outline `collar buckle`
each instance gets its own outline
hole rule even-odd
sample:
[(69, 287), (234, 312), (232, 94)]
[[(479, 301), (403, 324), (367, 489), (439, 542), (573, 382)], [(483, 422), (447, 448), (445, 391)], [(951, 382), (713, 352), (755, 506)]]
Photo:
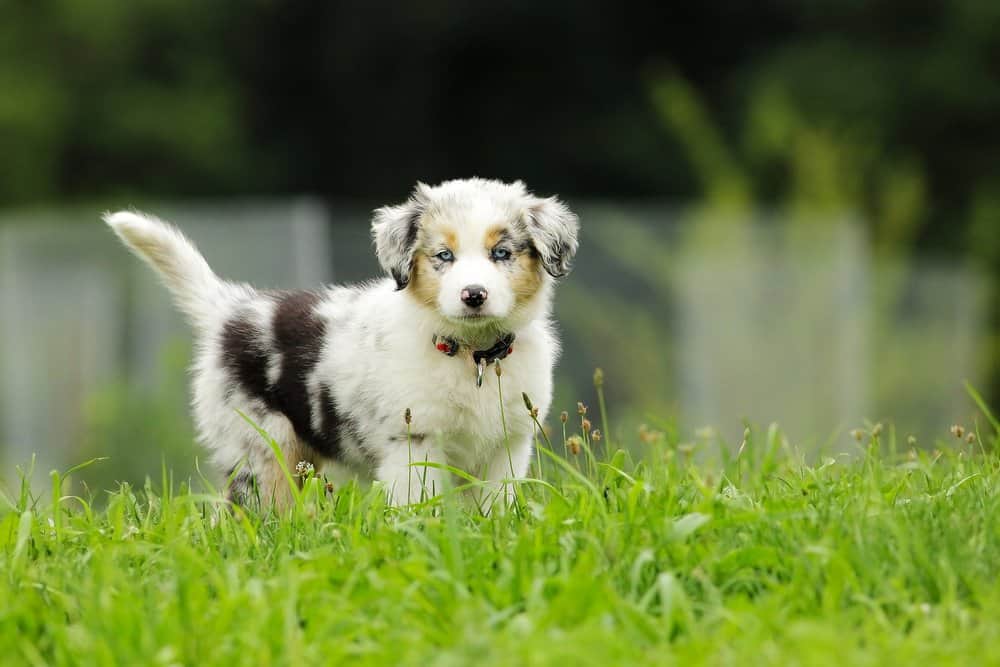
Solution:
[[(484, 350), (472, 350), (472, 357), (476, 370), (476, 387), (482, 387), (486, 366), (504, 360), (513, 350), (512, 345), (515, 339), (515, 333), (509, 333), (499, 338), (493, 346)], [(432, 339), (436, 349), (448, 356), (456, 356), (461, 345), (458, 341), (452, 338), (435, 334)]]

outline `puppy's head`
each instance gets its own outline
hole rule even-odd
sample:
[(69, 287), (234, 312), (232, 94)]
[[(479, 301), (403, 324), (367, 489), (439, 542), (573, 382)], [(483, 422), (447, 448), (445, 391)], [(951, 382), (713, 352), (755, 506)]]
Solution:
[(488, 179), (451, 180), (433, 188), (419, 183), (405, 204), (377, 209), (372, 224), (379, 264), (395, 279), (398, 289), (407, 291), (420, 302), (459, 328), (501, 327), (536, 311), (552, 280), (567, 274), (577, 247), (578, 218), (557, 198), (539, 198), (529, 193), (520, 181), (508, 184)]

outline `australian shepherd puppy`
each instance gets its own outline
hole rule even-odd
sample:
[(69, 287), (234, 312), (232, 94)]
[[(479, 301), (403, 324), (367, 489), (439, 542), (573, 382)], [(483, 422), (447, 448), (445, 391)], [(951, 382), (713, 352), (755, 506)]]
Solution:
[(193, 406), (199, 437), (221, 472), (230, 477), (229, 498), (239, 504), (286, 504), (291, 494), (274, 453), (257, 428), (278, 443), (290, 467), (302, 462), (337, 477), (349, 475), (380, 482), (394, 505), (417, 502), (446, 489), (447, 465), (468, 472), (489, 483), (493, 500), (510, 501), (509, 480), (525, 476), (532, 455), (533, 423), (521, 396), (528, 395), (543, 421), (551, 402), (552, 370), (560, 348), (549, 317), (555, 279), (566, 275), (577, 247), (578, 219), (559, 199), (535, 197), (521, 184), (475, 179), (449, 181), (434, 187), (418, 184), (407, 202), (375, 210), (372, 227), (377, 259), (390, 278), (359, 286), (329, 286), (310, 291), (263, 290), (218, 278), (192, 243), (175, 228), (151, 216), (128, 211), (106, 214), (104, 220), (132, 251), (157, 271), (194, 329)]

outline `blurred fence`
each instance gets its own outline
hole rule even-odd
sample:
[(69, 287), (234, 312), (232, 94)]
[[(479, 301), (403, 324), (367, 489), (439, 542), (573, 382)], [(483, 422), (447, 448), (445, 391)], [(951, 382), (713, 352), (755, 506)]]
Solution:
[(825, 444), (847, 448), (837, 438), (868, 420), (886, 420), (929, 445), (955, 421), (968, 421), (974, 412), (962, 382), (981, 383), (984, 379), (979, 356), (986, 334), (989, 281), (970, 267), (915, 258), (874, 255), (862, 226), (849, 218), (796, 221), (768, 215), (742, 218), (693, 216), (656, 208), (641, 211), (601, 207), (586, 213), (588, 237), (581, 253), (581, 270), (568, 282), (560, 303), (560, 320), (572, 328), (568, 350), (589, 365), (597, 363), (611, 369), (609, 390), (634, 421), (649, 417), (674, 417), (690, 429), (709, 425), (730, 443), (739, 443), (745, 420), (762, 425), (778, 421), (793, 441), (808, 451)]
[[(579, 207), (584, 231), (576, 270), (560, 288), (556, 308), (566, 346), (559, 368), (554, 413), (594, 399), (590, 381), (595, 366), (604, 367), (617, 437), (640, 421), (675, 420), (690, 429), (711, 424), (729, 443), (738, 442), (745, 418), (760, 423), (779, 421), (794, 442), (808, 448), (833, 441), (867, 419), (891, 419), (904, 434), (915, 433), (926, 443), (972, 413), (961, 382), (981, 380), (977, 354), (984, 338), (989, 282), (968, 267), (873, 254), (861, 226), (848, 219), (816, 220), (803, 224), (765, 216), (742, 219), (692, 217), (670, 207), (593, 205)], [(189, 353), (189, 333), (150, 271), (129, 255), (98, 219), (97, 211), (54, 211), (0, 215), (0, 480), (37, 453), (40, 472), (95, 456), (111, 455), (94, 484), (159, 475), (161, 458), (187, 475), (196, 454), (186, 413), (184, 370)], [(264, 286), (290, 288), (373, 277), (377, 269), (368, 238), (367, 210), (295, 200), (238, 202), (220, 205), (154, 207), (157, 213), (178, 223), (198, 243), (220, 275)]]

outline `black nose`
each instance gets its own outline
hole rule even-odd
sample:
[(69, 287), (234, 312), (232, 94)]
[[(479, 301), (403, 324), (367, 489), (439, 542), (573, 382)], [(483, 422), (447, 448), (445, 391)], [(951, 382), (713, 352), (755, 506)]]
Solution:
[(480, 285), (469, 285), (464, 288), (461, 293), (461, 300), (470, 307), (474, 308), (478, 308), (486, 301), (488, 294), (486, 289)]

